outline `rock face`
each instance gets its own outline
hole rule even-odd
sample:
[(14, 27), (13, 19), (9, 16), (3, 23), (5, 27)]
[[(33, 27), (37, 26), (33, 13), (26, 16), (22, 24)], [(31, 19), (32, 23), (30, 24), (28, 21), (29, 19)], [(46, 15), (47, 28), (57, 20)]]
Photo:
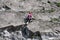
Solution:
[[(23, 39), (23, 40), (28, 40), (29, 37), (31, 40), (37, 39), (37, 40), (42, 40), (42, 38), (40, 32), (38, 31), (34, 33), (34, 32), (31, 31), (28, 29), (26, 24), (20, 25), (19, 26), (16, 26), (15, 27), (12, 25), (8, 27), (8, 26), (4, 28), (2, 28), (0, 29), (0, 36), (2, 40), (4, 39), (4, 40), (22, 40)], [(24, 26), (23, 26), (24, 25)]]
[[(6, 5), (12, 9), (12, 10), (17, 11), (36, 11), (34, 10), (40, 11), (44, 6), (45, 10), (48, 10), (52, 8), (53, 7), (49, 5), (51, 4), (46, 3), (49, 1), (47, 0), (46, 1), (42, 0), (13, 0), (15, 1), (10, 0), (7, 0), (3, 1), (5, 5)], [(53, 0), (55, 1), (52, 0), (53, 1), (51, 2), (55, 2), (60, 0)], [(50, 2), (51, 0), (49, 0)]]
[[(14, 10), (14, 11), (35, 11), (36, 10), (36, 11), (39, 11), (43, 9), (43, 6), (45, 10), (50, 10), (50, 9), (56, 7), (55, 4), (53, 2), (59, 2), (59, 0), (14, 0), (13, 2), (12, 0), (1, 0), (0, 4), (1, 3), (0, 5), (3, 6), (3, 5), (6, 5), (11, 8), (12, 10)], [(49, 4), (48, 1), (50, 1), (50, 3), (52, 3), (52, 4)], [(53, 4), (54, 4), (54, 5)], [(54, 7), (53, 7), (54, 6)]]
[(5, 0), (5, 2), (3, 2), (13, 10), (18, 11), (26, 11), (35, 10), (37, 6), (37, 9), (39, 9), (38, 4), (40, 3), (38, 1), (34, 0), (17, 0), (19, 1), (15, 0), (13, 1), (11, 0), (7, 1), (9, 0)]
[(48, 10), (50, 11), (52, 8), (55, 12), (55, 10), (60, 9), (56, 6), (57, 5), (53, 3), (56, 2), (60, 1), (58, 0), (13, 0), (15, 1), (9, 0), (1, 0), (0, 4), (2, 8), (3, 5), (9, 6), (8, 7), (15, 11), (39, 11), (46, 10), (44, 12)]
[[(0, 29), (1, 35), (0, 36), (1, 40), (60, 40), (60, 7), (57, 6), (56, 3), (59, 3), (60, 0), (0, 0)], [(25, 15), (26, 17), (29, 11), (31, 11), (33, 15), (34, 21), (33, 19), (31, 23), (28, 23), (28, 25), (25, 25), (24, 21)], [(12, 26), (9, 26), (10, 25)], [(18, 26), (19, 25), (21, 26)]]
[[(4, 26), (13, 25), (25, 24), (24, 23), (23, 19), (24, 21), (24, 15), (23, 17), (21, 12), (20, 14), (17, 13), (16, 15), (16, 12), (11, 12), (13, 13), (9, 12), (2, 12), (4, 13), (0, 13), (1, 15), (0, 16), (1, 20), (0, 18), (1, 22), (0, 20), (1, 25), (0, 26), (6, 25)], [(21, 15), (21, 16), (20, 17), (20, 15)], [(22, 19), (21, 20), (21, 18), (22, 18)], [(16, 23), (17, 24), (15, 24), (15, 23)]]

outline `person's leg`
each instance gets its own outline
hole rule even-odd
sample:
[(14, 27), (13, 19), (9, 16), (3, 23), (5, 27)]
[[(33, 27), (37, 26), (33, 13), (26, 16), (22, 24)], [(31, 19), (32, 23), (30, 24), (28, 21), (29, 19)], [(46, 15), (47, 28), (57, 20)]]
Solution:
[(32, 19), (27, 18), (26, 19), (26, 23), (29, 22), (30, 24), (31, 20)]
[(26, 18), (26, 22), (28, 25), (29, 19), (29, 18)]
[(28, 19), (26, 18), (25, 18), (24, 21), (26, 24)]
[(29, 19), (29, 24), (31, 21), (31, 19)]

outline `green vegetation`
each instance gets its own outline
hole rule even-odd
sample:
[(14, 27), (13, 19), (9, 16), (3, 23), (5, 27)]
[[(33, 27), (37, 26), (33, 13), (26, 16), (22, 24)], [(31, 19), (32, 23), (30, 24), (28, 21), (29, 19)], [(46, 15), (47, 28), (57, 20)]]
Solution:
[(51, 18), (50, 22), (54, 22), (55, 21), (56, 22), (60, 22), (60, 19), (58, 18)]
[(55, 2), (54, 2), (58, 8), (59, 6), (60, 8), (60, 1), (59, 3)]
[(45, 8), (41, 9), (43, 10), (39, 10), (43, 13), (44, 13), (46, 12), (51, 13), (55, 11), (53, 8), (49, 10), (45, 10)]
[(52, 8), (51, 10), (46, 10), (50, 13), (56, 11)]

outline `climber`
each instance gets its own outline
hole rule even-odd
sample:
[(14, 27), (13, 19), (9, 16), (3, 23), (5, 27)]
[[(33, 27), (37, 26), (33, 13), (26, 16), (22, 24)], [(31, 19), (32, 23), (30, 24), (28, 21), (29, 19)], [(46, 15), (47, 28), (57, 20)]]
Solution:
[(32, 12), (29, 12), (26, 18), (26, 22), (29, 22), (30, 23), (32, 19)]

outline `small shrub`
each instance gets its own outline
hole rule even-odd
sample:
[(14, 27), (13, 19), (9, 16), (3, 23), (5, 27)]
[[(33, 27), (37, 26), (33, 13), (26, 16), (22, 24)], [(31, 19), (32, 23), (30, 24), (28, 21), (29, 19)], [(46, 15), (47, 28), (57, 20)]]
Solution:
[(59, 6), (60, 8), (60, 3), (54, 2), (58, 8)]
[(50, 22), (56, 21), (59, 22), (60, 20), (57, 18), (51, 18)]
[(60, 20), (56, 18), (52, 19), (55, 21), (59, 21)]
[(50, 13), (56, 11), (52, 8), (51, 10), (46, 10)]

